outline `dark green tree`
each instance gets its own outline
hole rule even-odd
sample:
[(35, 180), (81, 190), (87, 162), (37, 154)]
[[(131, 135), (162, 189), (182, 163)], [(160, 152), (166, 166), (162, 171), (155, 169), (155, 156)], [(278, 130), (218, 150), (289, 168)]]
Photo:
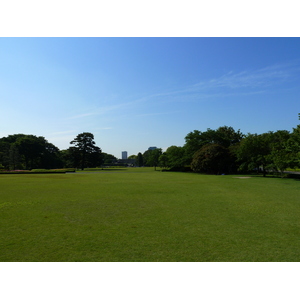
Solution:
[(9, 169), (10, 164), (9, 160), (9, 156), (10, 144), (4, 139), (6, 138), (2, 138), (1, 140), (0, 138), (0, 164), (2, 165), (3, 169)]
[(102, 152), (102, 156), (103, 162), (104, 164), (109, 165), (114, 163), (118, 160), (117, 159), (114, 155), (110, 154), (109, 154)]
[(20, 156), (18, 148), (15, 143), (11, 143), (13, 144), (10, 144), (9, 155), (9, 169), (13, 170), (20, 169), (22, 168), (21, 161), (21, 154)]
[(210, 174), (220, 174), (228, 172), (228, 164), (227, 160), (229, 156), (228, 149), (218, 144), (207, 144), (195, 153), (192, 160), (191, 167), (194, 172), (202, 172)]
[(160, 157), (162, 153), (162, 149), (160, 148), (152, 150), (151, 151), (150, 160), (150, 164), (155, 167), (154, 168), (156, 171), (156, 167), (158, 166), (159, 161), (159, 157)]
[(24, 134), (13, 134), (15, 135), (10, 135), (6, 137), (1, 138), (0, 141), (0, 162), (4, 167), (6, 170), (18, 168), (23, 169), (23, 157), (19, 154), (19, 150), (16, 144), (17, 140), (21, 138), (27, 136)]
[(142, 154), (143, 160), (143, 165), (146, 166), (151, 166), (150, 163), (150, 155), (152, 150), (147, 150)]
[(167, 168), (169, 164), (168, 163), (168, 158), (166, 152), (165, 152), (161, 154), (159, 158), (159, 162), (158, 165), (162, 168)]
[(278, 131), (270, 133), (270, 144), (271, 150), (270, 157), (271, 163), (269, 167), (271, 169), (275, 170), (280, 171), (282, 178), (284, 173), (284, 172), (288, 167), (292, 167), (293, 163), (293, 160), (294, 156), (292, 150), (289, 146), (289, 142), (291, 135), (289, 131), (283, 130), (278, 130)]
[[(22, 169), (24, 168), (28, 169), (37, 168), (57, 168), (62, 166), (59, 154), (59, 149), (49, 142), (42, 136), (38, 137), (33, 135), (16, 134), (14, 135), (9, 135), (8, 137), (0, 139), (0, 157), (2, 154), (2, 159), (4, 162), (6, 169), (14, 169), (18, 168)], [(2, 153), (1, 149), (4, 150)]]
[(185, 151), (185, 163), (190, 164), (196, 151), (200, 150), (204, 145), (211, 144), (217, 144), (226, 148), (231, 147), (240, 143), (244, 136), (240, 131), (241, 130), (235, 131), (232, 127), (224, 126), (217, 129), (218, 130), (213, 130), (209, 128), (204, 132), (198, 131), (200, 130), (195, 130), (189, 133), (185, 138), (185, 143), (184, 147)]
[(261, 134), (260, 135), (256, 134), (249, 134), (241, 141), (240, 146), (237, 153), (238, 160), (240, 164), (240, 170), (246, 171), (257, 170), (257, 173), (261, 169), (265, 177), (267, 170), (267, 166), (271, 164), (272, 160), (271, 159), (271, 148), (272, 132)]
[(94, 136), (92, 133), (84, 132), (82, 133), (77, 135), (75, 139), (70, 142), (70, 144), (74, 144), (75, 149), (79, 151), (80, 157), (80, 165), (82, 170), (86, 167), (89, 162), (90, 166), (95, 166), (95, 164), (99, 163), (101, 159), (101, 150), (99, 147), (95, 146)]
[(131, 155), (127, 157), (129, 158), (127, 159), (131, 159), (134, 160), (132, 159), (136, 160), (137, 159), (137, 155)]
[(81, 154), (77, 147), (70, 147), (69, 148), (65, 150), (61, 150), (60, 153), (61, 160), (63, 161), (63, 167), (68, 168), (80, 168), (81, 164)]
[(182, 147), (175, 146), (172, 146), (168, 147), (165, 153), (167, 158), (167, 166), (173, 170), (182, 170), (185, 164), (185, 159), (184, 157), (185, 153), (185, 149)]
[(143, 159), (143, 155), (139, 152), (137, 156), (137, 165), (138, 167), (142, 167), (144, 164)]
[(300, 125), (299, 125), (295, 128), (293, 128), (293, 133), (292, 131), (291, 136), (289, 142), (289, 146), (292, 150), (295, 156), (296, 157), (297, 157), (298, 166), (300, 167)]
[(95, 146), (91, 152), (87, 154), (87, 165), (91, 167), (98, 167), (102, 166), (103, 162), (103, 158), (101, 150), (99, 147)]
[(33, 135), (26, 135), (23, 137), (18, 138), (15, 144), (18, 148), (19, 154), (22, 155), (25, 162), (25, 169), (39, 168), (43, 167), (41, 158), (45, 150), (45, 145), (47, 141), (46, 141), (44, 137), (37, 137)]
[(162, 149), (161, 148), (157, 148), (159, 149), (149, 150), (145, 151), (143, 155), (144, 163), (147, 166), (154, 166), (155, 170), (158, 165), (159, 161), (159, 158), (162, 153)]
[(44, 149), (41, 155), (41, 167), (47, 169), (59, 168), (63, 167), (63, 163), (60, 157), (60, 152), (58, 148), (51, 143), (45, 140), (44, 147)]

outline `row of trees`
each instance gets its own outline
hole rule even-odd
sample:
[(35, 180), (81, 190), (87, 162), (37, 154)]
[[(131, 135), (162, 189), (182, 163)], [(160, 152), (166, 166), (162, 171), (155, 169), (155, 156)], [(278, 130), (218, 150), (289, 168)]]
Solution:
[(185, 138), (185, 143), (183, 147), (171, 145), (164, 153), (162, 149), (148, 150), (142, 155), (144, 165), (149, 166), (159, 166), (163, 168), (168, 168), (172, 170), (185, 170), (189, 168), (196, 172), (216, 173), (237, 171), (237, 167), (235, 154), (234, 154), (238, 144), (240, 143), (244, 136), (240, 131), (236, 131), (231, 127), (224, 126), (215, 130), (209, 129), (204, 132), (197, 130), (189, 133)]
[(0, 167), (6, 169), (18, 169), (47, 168), (55, 168), (61, 165), (59, 154), (59, 149), (52, 144), (47, 141), (44, 137), (37, 137), (33, 135), (15, 134), (0, 139)]
[(238, 161), (240, 165), (241, 170), (261, 169), (264, 175), (266, 174), (267, 170), (273, 170), (280, 171), (282, 175), (287, 168), (300, 168), (300, 125), (296, 128), (294, 128), (292, 133), (285, 130), (280, 130), (275, 132), (271, 132), (260, 134), (248, 134), (241, 142), (238, 149), (237, 154)]
[(284, 172), (288, 168), (300, 168), (300, 125), (291, 132), (282, 130), (260, 134), (249, 134), (245, 135), (239, 131), (235, 131), (232, 127), (224, 126), (216, 130), (208, 129), (204, 132), (196, 130), (188, 134), (185, 138), (185, 143), (183, 147), (171, 146), (163, 153), (161, 149), (147, 150), (143, 155), (139, 153), (140, 158), (136, 165), (157, 166), (174, 170), (184, 170), (191, 167), (192, 171), (213, 174), (232, 173), (240, 171), (251, 171), (255, 170), (260, 171), (265, 175), (268, 170)]
[(100, 166), (108, 154), (102, 152), (100, 148), (95, 145), (93, 134), (84, 132), (78, 135), (69, 143), (73, 145), (66, 150), (60, 150), (55, 146), (47, 141), (44, 137), (38, 137), (33, 135), (17, 134), (6, 137), (0, 139), (0, 168), (8, 170), (23, 169), (33, 169), (76, 168), (80, 168)]
[[(182, 171), (188, 168), (196, 172), (202, 172), (212, 174), (233, 173), (239, 171), (259, 170), (265, 175), (268, 170), (276, 170), (282, 173), (288, 168), (300, 168), (300, 125), (291, 132), (284, 130), (259, 134), (249, 134), (245, 135), (239, 131), (235, 131), (232, 127), (224, 126), (215, 130), (209, 129), (203, 132), (196, 130), (187, 134), (184, 146), (170, 146), (164, 153), (161, 149), (149, 150), (131, 157), (136, 159), (136, 166), (153, 166)], [(10, 135), (0, 139), (0, 168), (10, 170), (18, 169), (55, 168), (71, 168), (100, 167), (103, 163), (110, 164), (117, 160), (113, 155), (102, 152), (100, 148), (95, 145), (93, 133), (84, 132), (78, 135), (70, 142), (71, 146), (66, 150), (60, 150), (43, 137), (21, 134)]]

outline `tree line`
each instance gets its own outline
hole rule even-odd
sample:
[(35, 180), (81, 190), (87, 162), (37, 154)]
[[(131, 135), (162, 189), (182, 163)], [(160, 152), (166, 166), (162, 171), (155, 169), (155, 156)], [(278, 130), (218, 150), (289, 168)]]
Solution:
[[(300, 168), (300, 124), (290, 132), (286, 130), (271, 131), (261, 134), (245, 134), (228, 126), (222, 126), (215, 130), (209, 128), (205, 131), (194, 130), (186, 135), (184, 146), (169, 146), (164, 153), (161, 149), (148, 150), (129, 157), (135, 159), (137, 166), (148, 166), (159, 167), (175, 171), (191, 170), (197, 172), (212, 174), (223, 174), (251, 171), (255, 170), (264, 174), (269, 170), (278, 171), (282, 173), (288, 168)], [(98, 167), (115, 163), (117, 159), (113, 155), (102, 152), (101, 148), (95, 145), (94, 137), (92, 133), (85, 132), (77, 135), (70, 143), (72, 146), (65, 150), (60, 150), (43, 137), (21, 134), (10, 135), (0, 139), (0, 169), (10, 170), (43, 168), (47, 169), (60, 168), (72, 168), (83, 169), (87, 167)]]
[(4, 137), (0, 139), (0, 169), (10, 170), (14, 170), (18, 169), (22, 170), (41, 169), (70, 168), (76, 168), (95, 167), (101, 165), (108, 154), (102, 152), (100, 148), (95, 145), (93, 134), (85, 132), (78, 135), (69, 143), (73, 145), (66, 150), (59, 150), (57, 147), (50, 143), (42, 136), (38, 137), (34, 135), (17, 134)]
[(222, 126), (215, 130), (209, 129), (203, 132), (196, 130), (187, 134), (185, 138), (185, 143), (183, 147), (171, 146), (163, 153), (161, 149), (147, 150), (143, 155), (140, 152), (137, 157), (138, 165), (157, 166), (176, 171), (193, 170), (191, 171), (212, 174), (226, 174), (230, 173), (254, 171), (262, 172), (265, 177), (268, 170), (277, 171), (282, 173), (288, 168), (300, 168), (300, 124), (291, 132), (284, 130), (279, 130), (275, 132), (270, 131), (262, 134), (244, 134), (239, 130), (235, 131), (232, 127)]

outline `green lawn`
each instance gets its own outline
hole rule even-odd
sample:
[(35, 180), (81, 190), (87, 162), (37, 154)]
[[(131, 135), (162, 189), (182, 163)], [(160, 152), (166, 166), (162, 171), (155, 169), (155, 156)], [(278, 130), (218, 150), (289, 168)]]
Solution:
[(124, 169), (82, 172), (68, 174), (0, 175), (0, 261), (300, 261), (300, 182), (292, 179), (253, 177), (246, 179), (236, 178), (240, 175), (213, 176), (188, 173), (156, 172), (148, 168)]

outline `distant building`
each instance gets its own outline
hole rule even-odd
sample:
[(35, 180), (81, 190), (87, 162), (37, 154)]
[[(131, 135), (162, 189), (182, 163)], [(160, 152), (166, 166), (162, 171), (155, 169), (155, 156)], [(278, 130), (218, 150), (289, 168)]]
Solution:
[(136, 164), (136, 159), (119, 159), (117, 162), (118, 165), (126, 166), (130, 167), (134, 167)]
[(148, 150), (153, 150), (157, 149), (157, 147), (149, 147)]
[(124, 160), (125, 159), (126, 161), (127, 157), (127, 151), (123, 151), (122, 154), (122, 159)]

